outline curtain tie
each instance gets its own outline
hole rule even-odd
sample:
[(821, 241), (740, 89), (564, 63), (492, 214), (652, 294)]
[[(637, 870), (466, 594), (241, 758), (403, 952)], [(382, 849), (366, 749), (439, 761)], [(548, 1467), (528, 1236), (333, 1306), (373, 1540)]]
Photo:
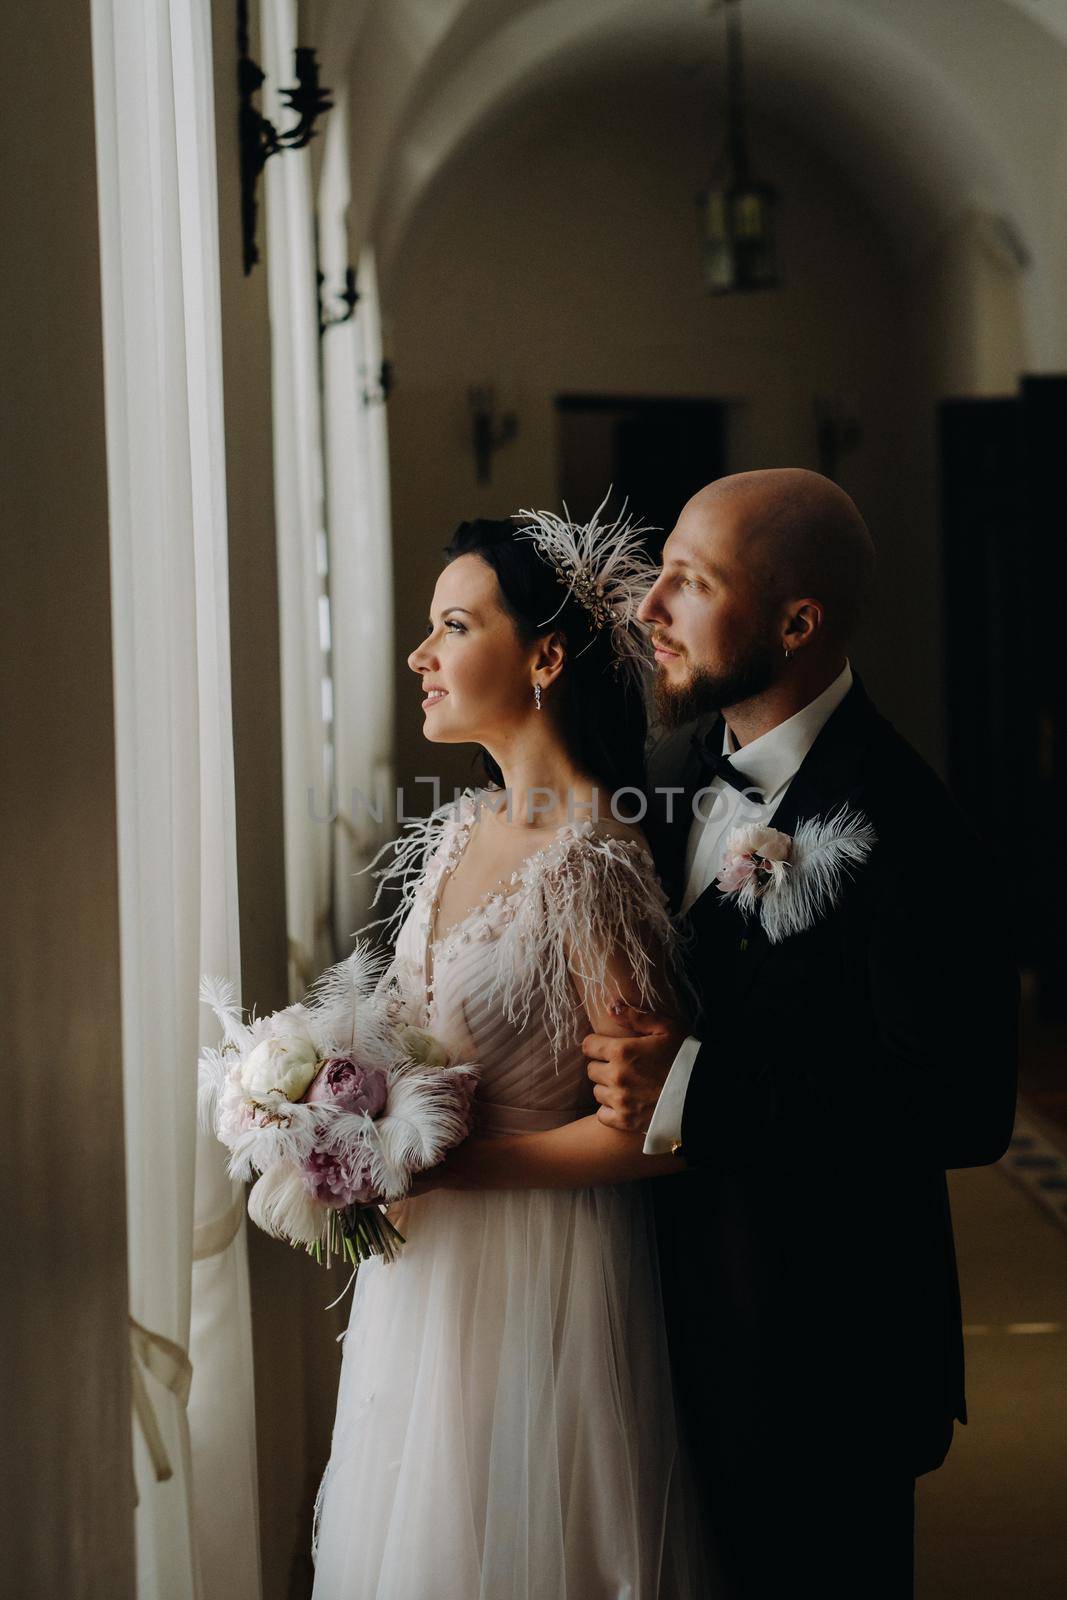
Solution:
[(209, 1222), (195, 1226), (193, 1237), (193, 1261), (199, 1261), (222, 1253), (237, 1235), (245, 1213), (246, 1197), (243, 1183), (229, 1208)]
[(157, 1482), (172, 1478), (173, 1472), (144, 1374), (148, 1372), (174, 1394), (183, 1406), (187, 1404), (191, 1385), (192, 1363), (180, 1345), (146, 1328), (129, 1315), (133, 1407), (149, 1452)]

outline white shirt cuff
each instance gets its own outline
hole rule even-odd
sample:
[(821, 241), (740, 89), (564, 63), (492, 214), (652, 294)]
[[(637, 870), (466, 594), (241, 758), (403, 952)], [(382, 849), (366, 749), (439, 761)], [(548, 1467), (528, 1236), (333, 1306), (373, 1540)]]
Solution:
[(690, 1035), (681, 1045), (671, 1067), (656, 1105), (643, 1146), (643, 1154), (671, 1154), (673, 1145), (681, 1141), (684, 1102), (694, 1063), (701, 1047), (701, 1041)]

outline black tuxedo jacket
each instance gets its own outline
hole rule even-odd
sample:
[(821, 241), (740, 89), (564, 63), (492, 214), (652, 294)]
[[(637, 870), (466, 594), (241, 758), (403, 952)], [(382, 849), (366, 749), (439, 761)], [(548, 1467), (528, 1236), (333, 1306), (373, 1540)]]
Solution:
[[(865, 1449), (919, 1473), (939, 1464), (951, 1439), (953, 1418), (966, 1421), (960, 1305), (945, 1169), (994, 1162), (1009, 1145), (1015, 1105), (1018, 978), (997, 902), (998, 855), (977, 836), (934, 773), (876, 709), (857, 676), (788, 788), (769, 825), (791, 834), (802, 819), (832, 814), (845, 802), (873, 823), (878, 842), (821, 922), (775, 946), (713, 885), (690, 907), (690, 974), (703, 1007), (693, 1031), (703, 1040), (686, 1095), (681, 1135), (687, 1171), (654, 1184), (666, 1306), (681, 1404), (699, 1452), (818, 1448), (834, 1460)], [(691, 745), (692, 725), (667, 736), (650, 754), (650, 785), (681, 785), (672, 822), (661, 816), (648, 828), (659, 871), (678, 906), (693, 794), (706, 781)], [(712, 748), (721, 748), (722, 717), (711, 727)]]

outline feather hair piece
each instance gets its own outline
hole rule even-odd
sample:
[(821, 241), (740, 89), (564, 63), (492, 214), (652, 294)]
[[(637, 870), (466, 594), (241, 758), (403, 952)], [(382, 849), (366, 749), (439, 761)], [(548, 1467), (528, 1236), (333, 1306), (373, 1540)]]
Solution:
[(541, 625), (545, 626), (557, 616), (568, 598), (574, 597), (589, 614), (595, 633), (608, 628), (617, 670), (633, 674), (638, 683), (652, 660), (647, 637), (636, 616), (640, 603), (658, 577), (658, 570), (645, 553), (644, 536), (656, 530), (625, 514), (625, 506), (617, 519), (602, 523), (600, 519), (611, 493), (611, 489), (586, 524), (572, 522), (564, 504), (564, 517), (542, 510), (520, 510), (512, 520), (523, 523), (516, 537), (531, 539), (567, 590), (556, 612)]

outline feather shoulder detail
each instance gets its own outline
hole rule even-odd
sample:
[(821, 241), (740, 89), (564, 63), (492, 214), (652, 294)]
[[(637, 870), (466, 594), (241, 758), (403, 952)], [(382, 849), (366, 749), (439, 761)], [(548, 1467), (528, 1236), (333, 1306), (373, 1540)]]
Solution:
[(609, 957), (615, 959), (632, 972), (643, 1006), (653, 1009), (664, 1000), (654, 986), (654, 969), (662, 961), (673, 979), (679, 969), (677, 935), (648, 848), (643, 842), (600, 830), (589, 820), (563, 827), (547, 847), (529, 860), (523, 870), (514, 914), (495, 942), (492, 995), (498, 995), (507, 1020), (519, 1028), (529, 1025), (537, 997), (543, 1000), (543, 1021), (555, 1056), (576, 1043), (584, 1031), (584, 1008), (573, 975), (583, 984), (589, 1006), (604, 1007), (617, 997), (610, 980)]
[(422, 889), (436, 869), (444, 865), (453, 846), (457, 845), (476, 815), (477, 797), (475, 790), (466, 789), (434, 810), (425, 818), (405, 818), (402, 835), (385, 843), (360, 872), (370, 872), (379, 881), (371, 906), (377, 906), (384, 889), (391, 888), (399, 894), (398, 902), (391, 912), (364, 925), (361, 934), (380, 928), (382, 938), (394, 944), (401, 927)]

